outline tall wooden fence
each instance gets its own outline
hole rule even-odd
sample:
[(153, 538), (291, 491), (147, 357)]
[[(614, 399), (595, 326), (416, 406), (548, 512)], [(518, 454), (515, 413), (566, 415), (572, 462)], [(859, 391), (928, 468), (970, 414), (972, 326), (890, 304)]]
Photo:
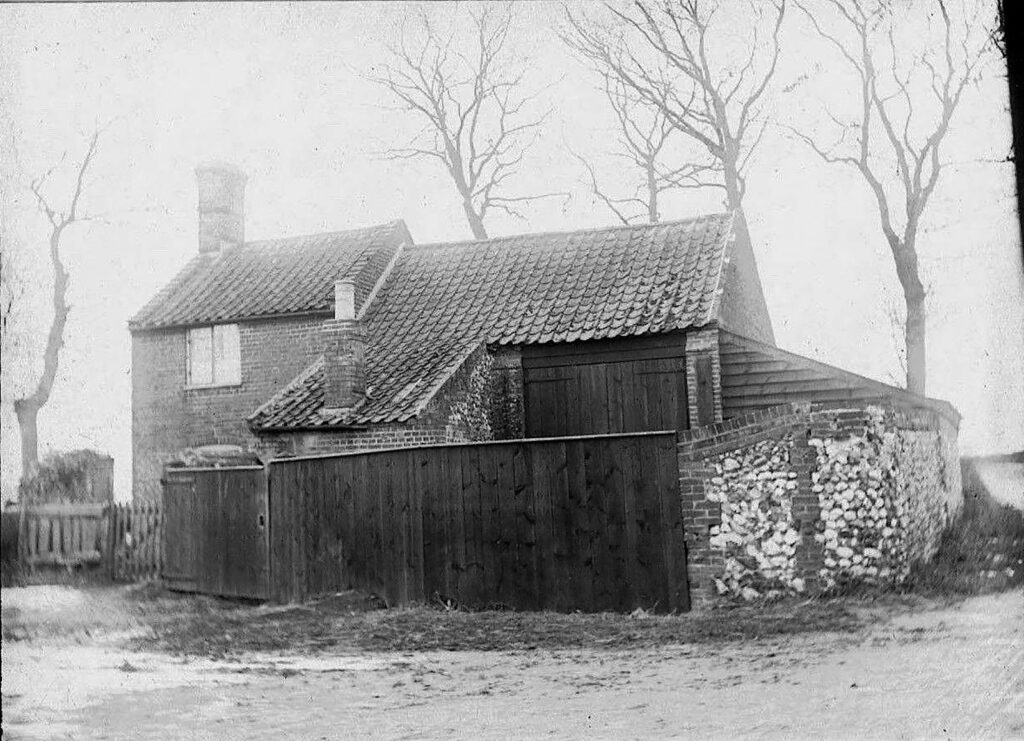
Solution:
[(269, 469), (269, 551), (271, 596), (283, 602), (351, 587), (373, 590), (392, 604), (439, 599), (477, 606), (504, 605), (518, 608), (593, 611), (644, 608), (661, 611), (686, 610), (689, 604), (674, 433), (642, 433), (426, 447), (271, 462)]
[(23, 511), (13, 512), (18, 518), (18, 560), (29, 569), (58, 566), (72, 569), (82, 566), (99, 565), (98, 573), (116, 580), (135, 580), (159, 577), (161, 562), (162, 511), (159, 504), (49, 503), (25, 506)]

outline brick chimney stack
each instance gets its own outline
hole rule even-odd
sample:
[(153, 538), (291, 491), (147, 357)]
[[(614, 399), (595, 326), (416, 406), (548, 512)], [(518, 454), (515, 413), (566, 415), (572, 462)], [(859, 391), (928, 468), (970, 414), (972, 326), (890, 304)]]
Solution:
[(347, 410), (352, 408), (365, 397), (366, 384), (365, 353), (365, 336), (362, 322), (356, 318), (355, 285), (350, 279), (335, 282), (335, 317), (323, 323), (321, 331), (323, 342), (325, 381), (324, 408), (328, 410)]
[(198, 191), (198, 237), (200, 254), (217, 254), (227, 247), (241, 245), (244, 241), (244, 194), (247, 177), (237, 166), (223, 162), (210, 162), (202, 164), (196, 168)]

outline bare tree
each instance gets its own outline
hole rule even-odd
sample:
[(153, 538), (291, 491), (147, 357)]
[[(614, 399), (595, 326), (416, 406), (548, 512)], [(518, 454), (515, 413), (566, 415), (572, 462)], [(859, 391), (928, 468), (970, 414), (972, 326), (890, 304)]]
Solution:
[[(745, 41), (737, 47), (735, 40), (738, 24), (734, 18), (721, 19), (718, 5), (692, 0), (653, 2), (636, 0), (627, 8), (605, 5), (614, 23), (606, 27), (567, 13), (568, 31), (564, 36), (567, 43), (636, 98), (658, 110), (668, 124), (707, 151), (708, 161), (700, 164), (693, 183), (724, 190), (727, 206), (737, 212), (737, 228), (749, 239), (742, 206), (746, 188), (746, 168), (766, 129), (765, 94), (775, 73), (780, 51), (779, 35), (786, 9), (785, 0), (750, 2), (745, 6), (753, 18)], [(733, 12), (740, 6), (729, 4)], [(704, 179), (706, 172), (716, 176)]]
[(80, 213), (79, 208), (87, 172), (96, 152), (100, 133), (98, 128), (91, 137), (85, 154), (77, 170), (74, 187), (67, 210), (59, 210), (53, 206), (43, 190), (47, 180), (58, 167), (52, 168), (30, 184), (39, 209), (46, 217), (50, 226), (48, 251), (53, 272), (52, 306), (53, 312), (43, 356), (43, 370), (32, 392), (14, 400), (14, 407), (20, 430), (23, 477), (38, 463), (38, 439), (37, 418), (39, 412), (49, 400), (58, 369), (61, 349), (64, 343), (64, 332), (70, 310), (67, 295), (70, 277), (61, 252), (62, 240), (70, 227), (89, 218)]
[(493, 209), (520, 217), (519, 205), (538, 199), (562, 194), (508, 195), (509, 180), (517, 173), (529, 148), (535, 141), (548, 114), (531, 115), (530, 108), (538, 93), (523, 93), (524, 67), (507, 53), (508, 35), (512, 24), (510, 11), (502, 12), (490, 4), (472, 15), (475, 47), (470, 55), (453, 48), (453, 34), (444, 35), (434, 28), (425, 12), (419, 16), (422, 38), (419, 44), (410, 43), (404, 27), (398, 45), (389, 48), (393, 61), (370, 79), (387, 89), (403, 109), (413, 113), (424, 126), (407, 146), (390, 148), (385, 155), (392, 159), (436, 159), (442, 163), (454, 182), (470, 228), (476, 239), (487, 239), (486, 218)]
[(660, 109), (631, 98), (622, 84), (605, 73), (603, 77), (604, 93), (615, 116), (617, 128), (616, 137), (617, 150), (610, 154), (624, 163), (640, 177), (630, 195), (616, 196), (600, 183), (593, 164), (581, 155), (573, 152), (574, 157), (583, 165), (588, 175), (588, 184), (593, 194), (607, 206), (624, 225), (643, 220), (649, 223), (657, 223), (660, 219), (660, 195), (671, 190), (705, 187), (701, 179), (705, 174), (716, 170), (716, 163), (700, 164), (689, 162), (674, 168), (667, 167), (664, 162), (669, 159), (669, 143), (680, 135)]
[(17, 154), (13, 135), (8, 142), (0, 144), (0, 155), (10, 158), (11, 167), (5, 162), (0, 178), (0, 363), (5, 358), (9, 359), (12, 351), (17, 344), (12, 332), (16, 311), (24, 296), (25, 292), (23, 277), (18, 268), (12, 246), (12, 233), (11, 214), (13, 203), (12, 197), (14, 174), (18, 169)]
[(907, 389), (923, 395), (926, 387), (926, 288), (920, 272), (918, 246), (921, 221), (945, 164), (940, 151), (967, 84), (975, 80), (990, 37), (985, 32), (974, 34), (966, 16), (962, 28), (956, 30), (944, 1), (936, 0), (941, 42), (908, 55), (905, 40), (897, 38), (897, 20), (887, 2), (874, 0), (824, 0), (812, 6), (797, 4), (818, 35), (831, 43), (858, 79), (859, 97), (856, 114), (846, 118), (827, 112), (839, 133), (828, 146), (795, 128), (792, 132), (826, 162), (854, 168), (868, 185), (876, 202), (881, 225), (903, 293), (906, 314), (904, 324)]
[(7, 233), (6, 215), (0, 211), (0, 360), (4, 356), (9, 357), (14, 345), (11, 333), (14, 313), (24, 294), (24, 286), (15, 267), (12, 252)]
[(12, 335), (13, 321), (16, 309), (24, 294), (24, 287), (14, 267), (11, 253), (8, 245), (3, 242), (0, 236), (0, 357), (5, 356), (9, 357), (16, 344)]

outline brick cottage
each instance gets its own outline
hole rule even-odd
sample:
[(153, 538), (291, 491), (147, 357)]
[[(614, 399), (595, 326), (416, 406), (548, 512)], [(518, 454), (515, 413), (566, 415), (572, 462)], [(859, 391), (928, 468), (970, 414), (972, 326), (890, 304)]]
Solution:
[[(240, 445), (263, 458), (456, 442), (658, 430), (679, 430), (681, 480), (688, 541), (700, 589), (740, 592), (752, 582), (743, 574), (771, 572), (773, 566), (728, 564), (737, 537), (727, 537), (730, 495), (721, 455), (730, 469), (768, 466), (788, 476), (792, 445), (801, 464), (800, 485), (813, 500), (808, 430), (829, 425), (830, 414), (852, 409), (859, 420), (886, 409), (891, 430), (910, 417), (941, 438), (953, 458), (958, 415), (952, 407), (776, 348), (753, 252), (727, 212), (665, 223), (504, 237), (472, 242), (417, 245), (402, 221), (354, 230), (250, 242), (244, 239), (244, 175), (232, 165), (212, 164), (199, 167), (199, 253), (132, 320), (133, 496), (145, 500), (159, 497), (162, 468), (185, 448), (214, 444)], [(820, 507), (794, 526), (797, 532), (823, 534), (828, 520)], [(741, 452), (770, 438), (783, 448), (742, 458)], [(787, 424), (763, 426), (781, 408)], [(816, 455), (827, 462), (835, 443)]]

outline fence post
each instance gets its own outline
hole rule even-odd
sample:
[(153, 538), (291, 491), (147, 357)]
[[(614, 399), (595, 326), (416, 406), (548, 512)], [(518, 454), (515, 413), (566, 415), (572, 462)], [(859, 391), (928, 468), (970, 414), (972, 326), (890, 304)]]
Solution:
[(154, 569), (154, 579), (159, 580), (161, 576), (163, 559), (163, 504), (161, 500), (156, 506), (154, 541), (154, 558), (155, 562)]
[(105, 524), (106, 524), (105, 550), (104, 557), (107, 563), (108, 576), (110, 581), (114, 581), (116, 576), (115, 561), (116, 525), (116, 503), (110, 502), (104, 509)]

